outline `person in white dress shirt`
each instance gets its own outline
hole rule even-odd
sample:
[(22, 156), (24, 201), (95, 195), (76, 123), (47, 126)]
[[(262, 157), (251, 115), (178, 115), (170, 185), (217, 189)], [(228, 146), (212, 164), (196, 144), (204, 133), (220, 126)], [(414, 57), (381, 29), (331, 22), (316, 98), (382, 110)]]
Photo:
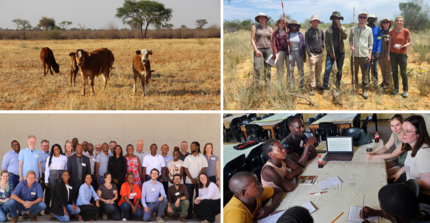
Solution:
[(166, 165), (163, 156), (159, 154), (157, 154), (157, 145), (153, 143), (150, 147), (150, 151), (151, 153), (145, 156), (142, 165), (143, 169), (141, 174), (145, 174), (145, 181), (147, 181), (151, 179), (150, 174), (151, 170), (155, 168), (159, 171), (159, 176), (157, 180), (162, 183), (164, 182), (164, 177), (166, 173)]

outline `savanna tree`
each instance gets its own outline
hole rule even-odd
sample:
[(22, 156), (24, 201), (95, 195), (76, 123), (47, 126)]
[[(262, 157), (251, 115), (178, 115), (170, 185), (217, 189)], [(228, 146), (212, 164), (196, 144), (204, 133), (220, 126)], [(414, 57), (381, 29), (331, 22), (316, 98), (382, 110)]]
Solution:
[(59, 26), (63, 29), (67, 29), (67, 26), (74, 24), (70, 21), (63, 21), (59, 23)]
[(430, 9), (429, 5), (422, 0), (410, 0), (407, 2), (403, 2), (399, 3), (400, 15), (404, 17), (405, 21), (405, 22), (404, 26), (409, 29), (414, 30), (420, 30), (425, 29), (430, 27), (430, 19), (429, 17), (430, 13)]
[(15, 19), (11, 21), (14, 23), (16, 23), (17, 27), (17, 31), (18, 30), (20, 29), (24, 31), (24, 40), (25, 38), (25, 30), (28, 29), (32, 29), (32, 27), (29, 21), (27, 20)]
[(53, 18), (43, 17), (39, 20), (39, 22), (38, 26), (45, 29), (46, 30), (50, 29), (54, 29), (55, 27), (55, 20)]
[(206, 19), (200, 19), (195, 21), (197, 22), (195, 23), (198, 29), (203, 29), (204, 26), (208, 23)]

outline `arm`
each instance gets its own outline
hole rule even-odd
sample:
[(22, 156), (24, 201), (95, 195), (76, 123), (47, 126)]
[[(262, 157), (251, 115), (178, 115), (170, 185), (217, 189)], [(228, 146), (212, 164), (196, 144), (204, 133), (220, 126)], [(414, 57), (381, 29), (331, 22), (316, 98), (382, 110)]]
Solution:
[(203, 167), (199, 173), (200, 176), (201, 173), (205, 173), (206, 171), (205, 172), (206, 168), (207, 167)]
[(285, 159), (286, 164), (291, 170), (292, 168), (292, 172), (289, 172), (286, 177), (287, 180), (290, 180), (297, 176), (301, 175), (303, 172), (303, 168), (301, 166), (294, 162), (288, 159)]
[(322, 52), (323, 52), (325, 45), (324, 46), (325, 40), (324, 32), (321, 30), (321, 35), (322, 33), (321, 37), (322, 36), (321, 40), (322, 46)]
[(408, 33), (410, 34), (406, 37), (408, 42), (404, 45), (404, 47), (408, 47), (408, 46), (412, 45), (412, 39), (410, 33)]
[(406, 169), (404, 165), (398, 172), (390, 176), (389, 176), (388, 180), (394, 179), (394, 182), (396, 182), (400, 176), (404, 173)]
[(192, 176), (191, 175), (188, 170), (188, 168), (184, 167), (185, 173), (187, 177), (191, 180), (193, 180)]
[(23, 161), (20, 160), (19, 163), (19, 176), (20, 180), (18, 181), (22, 182), (24, 180), (23, 175)]
[(97, 182), (97, 185), (100, 185), (99, 174), (98, 175), (99, 171), (99, 168), (100, 164), (101, 163), (97, 162), (95, 164), (95, 174)]
[[(123, 171), (120, 173), (119, 178), (121, 180), (125, 179), (127, 172), (127, 163), (125, 158), (123, 156), (123, 166), (122, 164)], [(116, 185), (120, 187), (122, 185)]]
[[(344, 40), (347, 39), (348, 35), (346, 32), (346, 28), (341, 26), (340, 31), (341, 38)], [(340, 22), (339, 23), (340, 25)]]
[(251, 44), (257, 57), (261, 57), (262, 55), (260, 51), (259, 52), (256, 46), (255, 39), (256, 30), (256, 26), (254, 26), (256, 25), (252, 26), (251, 33)]
[(141, 197), (141, 201), (142, 205), (144, 208), (147, 207), (146, 202), (146, 198), (145, 200), (146, 196), (146, 191), (144, 187), (143, 186), (142, 184)]
[(162, 177), (164, 178), (166, 175), (166, 168), (164, 167), (162, 167)]
[(49, 180), (50, 170), (50, 166), (48, 165), (50, 158), (49, 156), (46, 161), (45, 168), (45, 180), (44, 178), (45, 184), (48, 184), (49, 183), (48, 178)]
[(283, 191), (288, 192), (292, 191), (295, 189), (295, 185), (294, 185), (289, 181), (281, 176), (280, 173), (273, 169), (273, 168), (269, 166), (265, 168), (264, 168), (261, 175), (261, 178), (265, 180), (265, 181), (272, 182), (283, 190)]
[(93, 199), (97, 201), (100, 200), (99, 196), (97, 194), (92, 187), (92, 185), (90, 189), (91, 189), (92, 197), (95, 198)]
[(141, 164), (139, 156), (137, 159), (138, 165), (138, 171), (140, 175), (142, 184), (144, 181), (145, 183), (145, 177), (144, 179), (145, 173), (144, 171), (143, 173), (142, 166), (144, 164)]
[(377, 41), (377, 51), (375, 51), (379, 53), (381, 52), (381, 48), (382, 38), (381, 30), (379, 28), (378, 32)]
[(416, 180), (419, 185), (421, 191), (422, 189), (426, 190), (429, 190), (430, 188), (430, 172), (426, 173), (420, 173), (420, 175), (421, 179), (417, 180)]
[(100, 199), (102, 201), (106, 203), (107, 203), (109, 202), (101, 197), (102, 193), (102, 191), (98, 190), (97, 191), (97, 195)]
[(18, 195), (13, 194), (11, 195), (11, 199), (12, 199), (24, 205), (25, 203), (25, 201), (21, 199), (17, 196)]
[(374, 155), (377, 155), (385, 153), (387, 150), (388, 152), (388, 149), (392, 147), (393, 144), (394, 146), (394, 136), (392, 135), (391, 134), (390, 138), (384, 146), (378, 150), (374, 152)]
[(274, 193), (272, 197), (272, 202), (270, 206), (262, 207), (258, 210), (255, 213), (255, 218), (257, 219), (261, 219), (267, 216), (275, 210), (279, 205), (283, 198), (283, 193), (281, 189), (277, 188), (272, 188), (274, 189)]
[(80, 195), (82, 196), (78, 196), (78, 200), (79, 198), (81, 202), (83, 205), (89, 205), (90, 203), (89, 201), (85, 200), (85, 196), (86, 192), (83, 186), (82, 185), (79, 189), (79, 195)]
[(7, 166), (8, 168), (10, 158), (9, 157), (5, 155), (3, 158), (1, 168), (2, 166), (2, 170), (8, 170)]
[(39, 160), (38, 165), (39, 175), (39, 179), (42, 178), (42, 174), (43, 174), (41, 162)]
[(214, 195), (216, 191), (217, 189), (218, 191), (218, 187), (214, 185), (211, 184), (213, 183), (209, 184), (208, 189), (207, 195), (206, 193), (204, 196), (200, 196), (201, 200), (207, 199), (211, 199)]
[(371, 155), (372, 154), (366, 155), (366, 158), (371, 159), (392, 159), (397, 157), (405, 151), (402, 151), (401, 149), (402, 145), (400, 145), (391, 153), (387, 154)]
[(309, 43), (309, 31), (311, 29), (308, 29), (308, 31), (305, 32), (305, 45), (306, 51), (309, 57), (310, 59), (311, 57), (311, 55)]
[(371, 60), (373, 45), (373, 36), (372, 31), (369, 36), (368, 34), (368, 44), (369, 54), (367, 60), (367, 62), (370, 62)]
[(276, 39), (274, 33), (275, 32), (271, 32), (270, 42), (272, 50), (274, 55), (276, 56), (277, 52), (276, 41), (275, 43)]
[(216, 179), (217, 177), (216, 183), (219, 188), (220, 186), (220, 180), (219, 165), (219, 161), (220, 160), (216, 161)]

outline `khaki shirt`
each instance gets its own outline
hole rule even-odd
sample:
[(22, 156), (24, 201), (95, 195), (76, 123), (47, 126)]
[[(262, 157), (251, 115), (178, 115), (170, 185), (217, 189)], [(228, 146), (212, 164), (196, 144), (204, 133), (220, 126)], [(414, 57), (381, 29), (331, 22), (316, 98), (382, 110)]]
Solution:
[[(366, 26), (362, 27), (360, 33), (360, 27), (359, 29), (358, 24), (354, 29), (354, 49), (355, 47), (354, 57), (368, 57), (369, 53), (372, 49), (373, 45), (373, 37), (372, 30), (370, 27)], [(349, 42), (352, 43), (352, 28), (350, 32)]]

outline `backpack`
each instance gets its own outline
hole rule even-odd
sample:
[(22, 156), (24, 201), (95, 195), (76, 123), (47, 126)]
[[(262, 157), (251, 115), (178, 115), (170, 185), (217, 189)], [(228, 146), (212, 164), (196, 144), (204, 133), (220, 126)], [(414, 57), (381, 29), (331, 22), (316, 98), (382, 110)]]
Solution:
[(365, 131), (360, 131), (352, 134), (353, 142), (353, 146), (359, 146), (367, 144), (372, 142), (372, 136), (371, 138), (370, 134), (363, 132)]

